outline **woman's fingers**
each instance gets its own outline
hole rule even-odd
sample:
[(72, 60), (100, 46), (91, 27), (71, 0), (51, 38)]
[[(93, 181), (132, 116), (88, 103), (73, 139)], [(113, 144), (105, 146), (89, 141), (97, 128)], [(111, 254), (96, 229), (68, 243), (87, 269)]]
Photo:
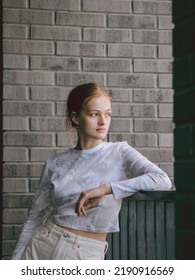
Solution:
[(85, 210), (83, 206), (85, 202), (86, 198), (85, 194), (83, 193), (81, 193), (81, 194), (77, 201), (75, 209), (75, 214), (76, 212), (78, 216), (82, 213), (83, 215), (87, 215), (86, 214)]
[(85, 217), (87, 214), (85, 210), (84, 207), (81, 207), (80, 212), (78, 214), (79, 216), (81, 212)]
[(75, 208), (75, 212), (78, 216), (82, 213), (83, 215), (87, 215), (86, 210), (93, 206), (97, 204), (104, 195), (112, 193), (111, 186), (110, 184), (105, 184), (96, 188), (85, 191), (81, 193), (77, 201)]
[(75, 210), (75, 214), (76, 212), (78, 216), (82, 213), (83, 215), (87, 215), (86, 210), (95, 205), (99, 202), (100, 198), (101, 197), (98, 197), (88, 198), (88, 195), (84, 193), (81, 193), (81, 194), (76, 204)]
[(86, 210), (93, 206), (94, 206), (99, 202), (101, 198), (97, 197), (98, 198), (92, 198), (87, 201), (84, 205), (84, 209)]

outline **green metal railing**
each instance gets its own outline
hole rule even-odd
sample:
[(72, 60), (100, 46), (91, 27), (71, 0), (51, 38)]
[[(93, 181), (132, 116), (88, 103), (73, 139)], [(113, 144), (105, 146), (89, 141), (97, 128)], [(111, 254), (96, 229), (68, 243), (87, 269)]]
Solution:
[(123, 200), (123, 202), (119, 218), (120, 220), (120, 233), (113, 233), (108, 235), (109, 248), (105, 259), (110, 260), (143, 260), (168, 259), (170, 260), (175, 259), (175, 238), (174, 207), (174, 191), (143, 191), (136, 194)]

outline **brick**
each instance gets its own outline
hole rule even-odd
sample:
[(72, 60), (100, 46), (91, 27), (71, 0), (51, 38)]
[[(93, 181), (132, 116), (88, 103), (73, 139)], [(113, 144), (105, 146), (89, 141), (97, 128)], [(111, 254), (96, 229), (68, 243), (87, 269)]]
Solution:
[(36, 190), (39, 182), (39, 178), (35, 179), (33, 178), (29, 180), (30, 182), (29, 181), (30, 186), (29, 187), (31, 192), (35, 193)]
[(158, 23), (159, 29), (173, 29), (172, 16), (159, 16), (158, 19)]
[(75, 56), (92, 57), (105, 57), (106, 55), (106, 48), (105, 44), (101, 43), (87, 43), (69, 42), (57, 42), (57, 55)]
[(84, 28), (83, 33), (83, 41), (98, 42), (117, 43), (115, 42), (125, 43), (129, 43), (132, 41), (131, 36), (131, 32), (130, 30), (120, 29), (106, 29), (98, 28)]
[(40, 39), (45, 40), (43, 39), (52, 40), (59, 40), (76, 41), (80, 41), (81, 39), (81, 28), (74, 27), (52, 26), (48, 27), (39, 25), (41, 26), (32, 26), (31, 29), (31, 35), (32, 39)]
[(166, 31), (162, 30), (141, 30), (134, 30), (133, 33), (133, 42), (136, 43), (154, 44), (171, 44), (172, 42), (172, 35), (171, 31), (167, 30)]
[(100, 14), (78, 13), (73, 13), (65, 12), (67, 13), (61, 12), (57, 12), (56, 15), (56, 24), (68, 26), (85, 26), (90, 27), (88, 26), (97, 27), (105, 27), (106, 25), (106, 19), (104, 14)]
[(28, 10), (20, 10), (12, 9), (8, 8), (10, 9), (4, 9), (3, 17), (4, 21), (4, 22), (8, 22), (13, 23), (13, 22), (23, 24), (54, 24), (54, 16), (52, 11), (48, 11)]
[(3, 197), (3, 206), (6, 208), (29, 208), (31, 207), (34, 196), (33, 194), (29, 195), (30, 194), (4, 194)]
[(140, 102), (155, 103), (172, 102), (173, 102), (173, 90), (171, 89), (134, 89), (133, 101), (136, 102)]
[(14, 178), (14, 179), (12, 178), (8, 179), (10, 178), (6, 178), (4, 179), (3, 180), (3, 192), (6, 193), (14, 193), (27, 192), (28, 190), (28, 180), (26, 179), (18, 179)]
[(4, 147), (3, 152), (3, 159), (4, 161), (21, 162), (25, 162), (29, 160), (28, 154), (28, 150), (25, 148), (8, 147)]
[(168, 147), (170, 148), (171, 147), (172, 149), (173, 145), (173, 135), (172, 133), (169, 133), (165, 134), (159, 134), (159, 147)]
[(28, 69), (28, 57), (25, 55), (4, 55), (4, 64), (3, 62), (4, 69)]
[(4, 71), (4, 83), (7, 84), (15, 84), (34, 85), (53, 85), (54, 83), (54, 74), (53, 72), (45, 71), (12, 71), (6, 70), (8, 71)]
[(9, 177), (14, 177), (14, 179), (17, 179), (18, 176), (20, 180), (22, 178), (20, 177), (29, 178), (40, 177), (43, 166), (43, 164), (36, 164), (38, 163), (32, 164), (32, 163), (30, 164), (26, 163), (24, 164), (4, 164), (3, 168), (4, 176), (5, 178)]
[(173, 130), (173, 125), (172, 120), (164, 119), (166, 120), (149, 120), (135, 119), (134, 122), (134, 128), (135, 132), (151, 132), (156, 133), (160, 132), (167, 133), (171, 133)]
[(54, 146), (55, 144), (55, 138), (53, 134), (49, 133), (37, 133), (39, 134), (32, 133), (34, 134), (28, 133), (17, 133), (8, 132), (4, 133), (4, 145), (11, 146), (44, 146), (42, 147), (50, 146)]
[(4, 225), (3, 228), (3, 232), (2, 230), (3, 235), (3, 239), (7, 240), (11, 240), (16, 239), (18, 238), (21, 230), (21, 226), (19, 225)]
[(172, 74), (159, 74), (159, 78), (158, 76), (159, 82), (159, 88), (173, 88), (173, 84), (172, 79), (173, 79)]
[(92, 58), (90, 59), (84, 58), (83, 61), (83, 70), (86, 71), (93, 71), (100, 72), (98, 71), (109, 72), (129, 72), (131, 69), (131, 60), (123, 59), (99, 59), (101, 58), (93, 59)]
[[(162, 170), (166, 172), (169, 177), (173, 178), (174, 174), (174, 168), (172, 163), (160, 163), (159, 166)], [(174, 182), (173, 183), (174, 185)]]
[(5, 101), (4, 104), (4, 114), (15, 115), (39, 115), (43, 116), (48, 115), (53, 115), (54, 113), (54, 111), (53, 104), (48, 102), (43, 103), (33, 102), (17, 102)]
[(7, 210), (8, 209), (4, 209), (3, 214), (3, 223), (8, 224), (15, 223), (13, 224), (18, 224), (23, 223), (27, 215), (27, 211), (25, 210), (21, 210), (13, 211), (13, 209)]
[(58, 133), (57, 136), (57, 146), (62, 147), (66, 146), (67, 147), (72, 147), (76, 145), (77, 138), (76, 140), (76, 134), (69, 132), (61, 132), (63, 133)]
[(136, 45), (122, 44), (118, 43), (120, 44), (108, 44), (108, 56), (113, 57), (120, 57), (139, 58), (155, 58), (156, 56), (156, 52), (155, 47), (151, 45), (152, 46)]
[(63, 116), (63, 118), (66, 114), (66, 112), (67, 108), (66, 103), (62, 102), (57, 102), (56, 107), (56, 115), (59, 116)]
[(130, 28), (135, 29), (133, 28), (144, 29), (151, 29), (156, 28), (157, 25), (155, 16), (147, 16), (143, 15), (139, 16), (129, 15), (108, 15), (108, 27), (111, 28), (113, 27), (118, 28)]
[(104, 1), (104, 0), (95, 1), (87, 0), (83, 0), (83, 11), (103, 12), (110, 12), (131, 13), (132, 11), (131, 6), (131, 2), (127, 1), (116, 1), (108, 0)]
[(111, 89), (113, 88), (109, 89), (109, 94), (114, 102), (119, 101), (124, 102), (128, 101), (131, 101), (132, 97), (131, 99), (132, 95), (132, 90), (130, 89)]
[(61, 70), (68, 71), (79, 71), (80, 69), (80, 59), (78, 58), (74, 58), (56, 57), (50, 57), (46, 56), (42, 57), (38, 56), (35, 56), (31, 57), (31, 69), (36, 70), (58, 70), (63, 71)]
[(127, 87), (125, 86), (134, 87), (142, 87), (144, 88), (155, 87), (156, 80), (154, 75), (146, 75), (124, 74), (108, 74), (108, 86), (120, 86)]
[(65, 0), (67, 1), (61, 0), (53, 0), (48, 2), (47, 0), (43, 0), (41, 1), (37, 0), (33, 0), (32, 2), (31, 0), (30, 6), (31, 8), (40, 9), (58, 10), (76, 11), (79, 11), (80, 9), (80, 0)]
[[(9, 256), (11, 255), (16, 244), (16, 242), (12, 241), (8, 240), (10, 241), (3, 241), (2, 246), (2, 252), (5, 257), (4, 259), (6, 260), (8, 256)], [(8, 260), (10, 259), (9, 257)]]
[(140, 152), (147, 158), (151, 161), (157, 164), (158, 163), (167, 162), (171, 162), (173, 161), (172, 150), (166, 149), (141, 149), (140, 147), (139, 152)]
[(18, 117), (14, 116), (14, 117), (7, 116), (3, 118), (3, 129), (6, 130), (13, 130), (20, 131), (29, 130), (29, 121), (28, 117)]
[(165, 59), (171, 59), (173, 57), (172, 52), (172, 45), (162, 45), (158, 46), (158, 58)]
[(4, 40), (3, 49), (4, 49), (4, 53), (19, 54), (17, 53), (24, 54), (31, 54), (29, 55), (36, 54), (40, 55), (53, 54), (54, 52), (54, 46), (53, 42), (40, 41), (26, 40)]
[(100, 85), (105, 86), (105, 80), (106, 76), (105, 74), (91, 73), (82, 73), (84, 72), (78, 73), (70, 73), (66, 72), (68, 73), (57, 73), (57, 85), (60, 86), (64, 86), (62, 85), (69, 86), (76, 86), (80, 84), (88, 83), (89, 82), (93, 82), (93, 81)]
[(162, 118), (172, 118), (173, 116), (173, 104), (159, 104), (159, 117)]
[(117, 116), (138, 117), (155, 117), (156, 113), (155, 112), (155, 106), (153, 105), (146, 105), (148, 104), (141, 105), (137, 105), (133, 104), (133, 105), (128, 104), (124, 104), (116, 103), (118, 104), (113, 103), (112, 106), (112, 114), (113, 116)]
[(3, 6), (6, 7), (12, 7), (23, 8), (27, 8), (28, 6), (28, 0), (4, 0), (3, 2)]
[(112, 132), (128, 132), (132, 130), (132, 124), (130, 119), (128, 119), (112, 118), (112, 119), (109, 131)]
[(15, 39), (13, 38), (19, 39), (17, 38), (23, 39), (28, 38), (28, 28), (27, 26), (19, 25), (13, 24), (15, 25), (9, 24), (4, 24), (3, 29), (3, 34), (4, 38), (10, 38)]
[(27, 100), (28, 98), (28, 87), (26, 86), (16, 86), (4, 85), (3, 91), (3, 95), (4, 99), (10, 99), (15, 100), (13, 99), (20, 100)]
[(32, 117), (31, 120), (31, 130), (34, 131), (60, 131), (64, 130), (65, 125), (65, 121), (64, 118), (44, 118), (46, 117), (42, 118)]
[(171, 15), (172, 11), (172, 5), (171, 1), (167, 2), (163, 1), (134, 1), (133, 6), (133, 11), (134, 13), (149, 14), (158, 14), (156, 15), (160, 14)]
[(133, 72), (141, 72), (141, 73), (145, 72), (162, 73), (171, 73), (172, 71), (172, 64), (170, 60), (166, 60), (148, 59), (135, 59), (134, 61), (134, 65)]
[(72, 88), (73, 87), (67, 87), (69, 88), (64, 87), (50, 86), (32, 86), (31, 89), (31, 100), (38, 100), (57, 101), (55, 100), (61, 101), (67, 101), (68, 96)]
[(60, 152), (60, 150), (58, 149), (52, 149), (50, 148), (46, 149), (41, 148), (41, 149), (38, 148), (34, 148), (30, 150), (30, 161), (33, 162), (45, 162), (49, 156), (58, 152)]
[(129, 134), (125, 133), (119, 134), (113, 133), (109, 135), (109, 140), (113, 142), (120, 141), (127, 141), (129, 144), (130, 145), (134, 147), (157, 147), (157, 135), (153, 134)]

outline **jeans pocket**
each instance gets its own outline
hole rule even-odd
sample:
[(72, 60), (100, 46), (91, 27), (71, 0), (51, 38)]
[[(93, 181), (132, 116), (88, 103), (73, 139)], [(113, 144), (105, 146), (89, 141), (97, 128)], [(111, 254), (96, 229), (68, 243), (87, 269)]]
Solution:
[(58, 240), (54, 248), (52, 253), (51, 260), (73, 260), (77, 258), (75, 258), (75, 254), (76, 253), (72, 252), (72, 243), (64, 239), (63, 234)]
[(83, 246), (81, 245), (78, 250), (78, 255), (80, 260), (104, 260), (105, 254), (104, 247), (102, 246), (98, 246), (91, 244), (87, 244), (89, 245)]

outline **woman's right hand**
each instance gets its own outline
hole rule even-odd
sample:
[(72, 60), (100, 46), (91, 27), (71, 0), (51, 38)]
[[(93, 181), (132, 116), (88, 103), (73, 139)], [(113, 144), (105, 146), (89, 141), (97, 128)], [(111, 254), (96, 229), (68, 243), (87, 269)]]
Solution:
[(85, 215), (86, 217), (87, 213), (86, 210), (93, 206), (95, 206), (101, 199), (104, 196), (112, 193), (112, 189), (110, 184), (105, 184), (95, 188), (85, 191), (83, 191), (80, 195), (76, 203), (75, 209), (75, 213), (79, 216), (81, 214)]

